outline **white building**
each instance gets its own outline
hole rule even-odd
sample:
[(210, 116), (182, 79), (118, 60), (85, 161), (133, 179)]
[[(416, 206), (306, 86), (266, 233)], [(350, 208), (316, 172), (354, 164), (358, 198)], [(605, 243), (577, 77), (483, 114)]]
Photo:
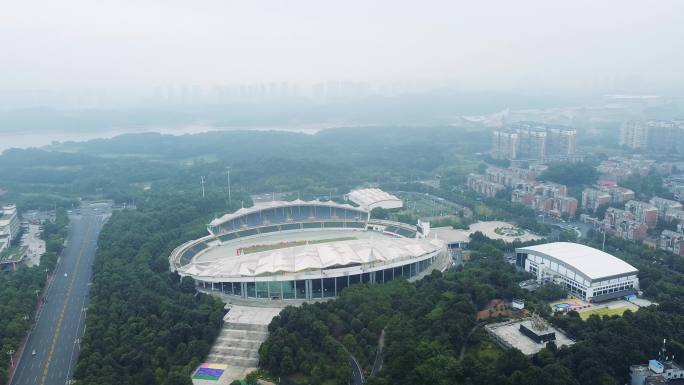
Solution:
[(8, 204), (3, 206), (0, 212), (0, 251), (11, 246), (14, 240), (20, 232), (20, 222), (17, 213), (16, 205), (12, 204)]
[(580, 244), (564, 242), (556, 242), (516, 249), (516, 265), (536, 275), (539, 282), (553, 282), (563, 285), (570, 294), (587, 301), (596, 302), (612, 299), (635, 293), (639, 289), (638, 270), (622, 260), (602, 251)]
[(358, 189), (352, 191), (346, 195), (347, 198), (358, 205), (370, 211), (375, 208), (394, 209), (403, 207), (403, 201), (397, 197), (382, 190), (375, 188), (370, 188), (366, 189)]

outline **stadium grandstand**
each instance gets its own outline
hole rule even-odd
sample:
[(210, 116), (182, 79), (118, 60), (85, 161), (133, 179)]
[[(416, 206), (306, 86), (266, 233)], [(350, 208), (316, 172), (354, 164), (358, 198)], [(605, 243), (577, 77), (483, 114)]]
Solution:
[(516, 249), (516, 265), (536, 275), (538, 283), (551, 281), (562, 285), (569, 293), (589, 302), (599, 302), (632, 295), (639, 290), (638, 270), (626, 262), (614, 256), (597, 249), (577, 243), (561, 242), (555, 242)]
[(288, 300), (311, 301), (337, 297), (345, 287), (358, 283), (380, 284), (402, 278), (411, 279), (435, 268), (442, 268), (448, 264), (449, 256), (442, 241), (421, 237), (415, 226), (393, 221), (371, 220), (368, 209), (329, 201), (295, 201), (262, 202), (215, 219), (207, 227), (209, 235), (181, 244), (170, 255), (171, 270), (194, 279), (198, 289), (250, 300)]

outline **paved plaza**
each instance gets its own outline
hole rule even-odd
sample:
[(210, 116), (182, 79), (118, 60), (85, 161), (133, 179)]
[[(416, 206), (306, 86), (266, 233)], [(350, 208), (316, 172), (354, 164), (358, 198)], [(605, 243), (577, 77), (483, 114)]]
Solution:
[[(502, 323), (487, 325), (485, 328), (489, 334), (493, 336), (498, 342), (507, 347), (511, 347), (516, 348), (526, 355), (531, 355), (536, 353), (546, 346), (546, 343), (538, 343), (523, 334), (520, 330), (520, 324), (525, 323), (527, 327), (531, 327), (530, 320), (521, 320), (517, 321), (511, 321)], [(574, 344), (574, 342), (557, 329), (549, 325), (545, 332), (554, 332), (556, 337), (555, 343), (557, 347)]]
[[(468, 230), (456, 229), (449, 227), (432, 228), (432, 232), (436, 234), (437, 238), (441, 239), (448, 243), (463, 242), (468, 242), (470, 235), (478, 231), (482, 233), (490, 239), (500, 239), (510, 243), (516, 240), (524, 241), (538, 240), (544, 237), (533, 234), (526, 230), (517, 227), (513, 224), (501, 221), (487, 221), (485, 222), (477, 222), (470, 225)], [(496, 229), (504, 229), (503, 234), (497, 234)], [(523, 233), (519, 235), (503, 235), (506, 233)], [(515, 231), (511, 231), (508, 229), (515, 229)]]
[(40, 227), (36, 224), (28, 224), (28, 230), (22, 236), (21, 241), (21, 245), (27, 247), (26, 257), (25, 258), (24, 263), (29, 266), (34, 266), (40, 264), (40, 258), (45, 252), (45, 241), (40, 238)]

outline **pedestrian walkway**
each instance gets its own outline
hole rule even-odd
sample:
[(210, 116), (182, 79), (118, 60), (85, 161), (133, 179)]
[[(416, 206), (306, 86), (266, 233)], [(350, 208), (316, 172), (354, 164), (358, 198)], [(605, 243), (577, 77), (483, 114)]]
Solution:
[(233, 305), (224, 318), (224, 325), (207, 358), (204, 366), (221, 367), (223, 371), (217, 381), (193, 378), (193, 384), (198, 385), (226, 385), (235, 380), (242, 379), (250, 372), (257, 369), (259, 358), (258, 349), (268, 336), (268, 325), (275, 316), (281, 312), (282, 308), (255, 307)]

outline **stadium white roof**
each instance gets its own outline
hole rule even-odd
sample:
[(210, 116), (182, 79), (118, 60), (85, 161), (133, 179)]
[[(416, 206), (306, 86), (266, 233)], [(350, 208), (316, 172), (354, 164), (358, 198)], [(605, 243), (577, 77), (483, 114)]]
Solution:
[(256, 202), (253, 206), (246, 208), (242, 208), (232, 213), (225, 214), (219, 218), (216, 218), (210, 222), (209, 226), (218, 226), (233, 219), (249, 214), (272, 208), (291, 207), (295, 206), (308, 205), (328, 207), (351, 209), (359, 211), (367, 211), (363, 208), (355, 207), (348, 204), (342, 204), (332, 201), (322, 201), (318, 200), (306, 201), (299, 199), (292, 201), (284, 201), (278, 200), (262, 202)]
[(588, 277), (592, 280), (598, 280), (602, 278), (639, 272), (636, 268), (622, 260), (612, 255), (591, 247), (581, 244), (565, 242), (550, 243), (520, 248), (516, 249), (517, 252), (542, 254), (562, 262)]
[(360, 206), (369, 209), (377, 207), (390, 208), (397, 208), (402, 207), (403, 203), (401, 199), (380, 189), (374, 188), (369, 188), (367, 189), (362, 189), (354, 190), (347, 194), (348, 199), (349, 199)]
[(440, 250), (444, 245), (440, 240), (431, 239), (386, 238), (388, 239), (364, 239), (350, 240), (290, 247), (267, 251), (238, 255), (222, 255), (210, 261), (205, 258), (194, 259), (188, 264), (180, 268), (179, 272), (189, 275), (214, 278), (225, 277), (249, 277), (282, 273), (294, 273), (308, 271), (312, 271), (353, 264), (366, 264), (376, 262), (385, 263), (400, 260), (415, 258)]

